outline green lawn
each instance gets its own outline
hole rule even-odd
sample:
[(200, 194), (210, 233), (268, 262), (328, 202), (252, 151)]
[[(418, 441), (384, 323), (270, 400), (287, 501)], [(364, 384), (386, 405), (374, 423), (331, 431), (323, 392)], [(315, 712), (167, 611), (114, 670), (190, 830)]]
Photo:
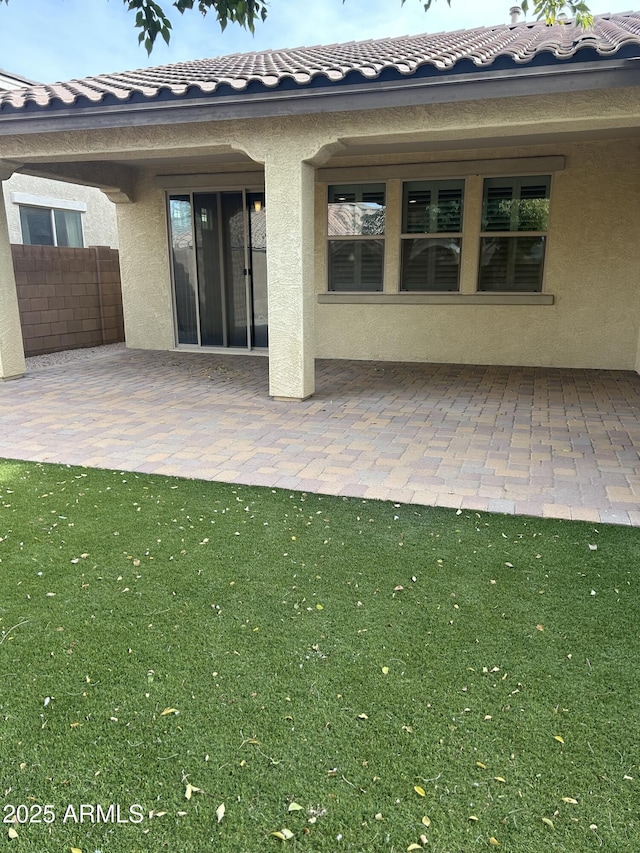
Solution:
[(15, 812), (21, 822), (3, 825), (0, 846), (36, 853), (171, 851), (182, 853), (287, 851), (405, 851), (413, 845), (444, 853), (491, 849), (524, 852), (640, 851), (639, 530), (454, 511), (124, 473), (6, 461), (0, 463), (0, 767), (5, 821)]

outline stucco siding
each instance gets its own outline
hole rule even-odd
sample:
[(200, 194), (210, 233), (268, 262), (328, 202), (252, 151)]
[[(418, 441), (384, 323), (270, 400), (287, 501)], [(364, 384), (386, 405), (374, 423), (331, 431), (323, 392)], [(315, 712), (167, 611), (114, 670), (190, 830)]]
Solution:
[[(640, 332), (640, 152), (635, 141), (617, 140), (539, 146), (454, 150), (448, 156), (440, 152), (421, 156), (425, 166), (464, 159), (491, 159), (565, 156), (565, 169), (553, 175), (544, 285), (544, 292), (553, 296), (553, 304), (512, 305), (458, 304), (433, 304), (315, 304), (315, 357), (324, 358), (368, 359), (551, 366), (637, 370)], [(118, 205), (122, 244), (123, 292), (128, 345), (159, 349), (174, 347), (170, 267), (163, 191), (154, 186), (152, 172), (138, 181), (135, 205)], [(389, 182), (385, 292), (397, 292), (400, 257), (398, 245), (401, 181)], [(316, 182), (314, 263), (316, 297), (326, 292), (326, 184)], [(463, 240), (474, 243), (465, 247), (461, 292), (475, 293), (477, 269), (477, 228), (466, 231)], [(469, 217), (479, 216), (482, 175), (467, 177)], [(378, 165), (399, 160), (390, 155), (370, 161)], [(404, 159), (416, 163), (416, 155)]]
[(11, 243), (19, 244), (23, 242), (20, 220), (19, 205), (11, 200), (11, 193), (22, 193), (45, 199), (58, 199), (76, 202), (85, 202), (87, 211), (82, 214), (82, 223), (84, 246), (107, 246), (118, 249), (118, 239), (115, 206), (100, 189), (16, 173), (2, 184)]
[[(135, 162), (136, 182), (133, 203), (118, 205), (125, 324), (128, 346), (156, 349), (171, 349), (175, 342), (164, 192), (156, 177), (176, 176), (171, 186), (179, 192), (181, 173), (188, 188), (233, 186), (233, 171), (268, 170), (271, 187), (281, 178), (284, 188), (302, 161), (316, 167), (312, 321), (286, 331), (289, 339), (316, 357), (632, 369), (640, 367), (640, 147), (634, 134), (640, 120), (640, 91), (636, 88), (590, 92), (340, 113), (326, 117), (308, 116), (211, 122), (29, 135), (29, 152), (35, 161), (98, 160), (107, 172), (110, 163)], [(564, 158), (564, 167), (553, 170), (544, 285), (545, 304), (471, 304), (476, 290), (483, 172), (467, 169), (460, 292), (468, 302), (452, 294), (450, 304), (408, 304), (398, 292), (402, 179), (397, 168), (413, 163), (414, 172), (444, 164), (448, 170), (461, 161), (514, 160), (534, 157)], [(326, 293), (326, 179), (321, 173), (334, 169), (365, 171), (388, 167), (384, 294), (397, 295), (393, 304), (329, 304), (318, 300)], [(296, 223), (281, 263), (270, 265), (271, 330), (278, 335), (276, 287), (280, 296), (286, 292), (288, 265), (299, 250), (301, 237)], [(266, 194), (267, 221), (292, 224), (288, 194)], [(18, 161), (24, 149), (21, 137), (0, 137), (0, 157)], [(268, 233), (281, 235), (283, 229), (271, 227)]]
[(170, 263), (164, 192), (154, 186), (152, 176), (144, 174), (138, 179), (136, 187), (136, 204), (117, 204), (118, 227), (121, 238), (120, 256), (125, 338), (128, 346), (134, 348), (164, 350), (174, 348), (173, 302), (172, 297)]
[[(566, 167), (553, 177), (544, 284), (544, 292), (553, 295), (553, 305), (383, 304), (318, 304), (316, 309), (317, 357), (552, 366), (617, 369), (636, 369), (640, 320), (640, 153), (636, 142), (612, 141), (502, 150), (467, 152), (467, 157), (523, 157), (552, 152), (566, 157)], [(316, 292), (326, 292), (324, 209), (324, 185), (317, 185)], [(397, 223), (393, 217), (398, 205), (388, 210), (387, 236), (393, 261), (386, 266), (385, 291), (398, 291)], [(478, 265), (470, 262), (462, 272), (461, 291), (473, 293)]]

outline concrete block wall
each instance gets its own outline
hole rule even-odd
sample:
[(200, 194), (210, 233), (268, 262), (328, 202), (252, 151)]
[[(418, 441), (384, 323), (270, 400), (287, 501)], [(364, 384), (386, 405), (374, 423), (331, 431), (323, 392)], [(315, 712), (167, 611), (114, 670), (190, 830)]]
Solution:
[(13, 244), (12, 250), (25, 352), (26, 356), (119, 342), (124, 340), (124, 328), (118, 251), (108, 247), (66, 248)]

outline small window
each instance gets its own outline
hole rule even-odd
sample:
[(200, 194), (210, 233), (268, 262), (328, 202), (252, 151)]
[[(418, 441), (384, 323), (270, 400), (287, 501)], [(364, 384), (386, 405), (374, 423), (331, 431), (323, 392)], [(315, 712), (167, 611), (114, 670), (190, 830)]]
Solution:
[(457, 291), (459, 286), (464, 190), (464, 180), (452, 181), (421, 181), (405, 182), (403, 190), (402, 249), (400, 290), (405, 291)]
[(81, 213), (76, 211), (54, 209), (42, 207), (19, 205), (23, 244), (28, 245), (42, 245), (83, 248), (83, 239)]
[(364, 184), (360, 185), (329, 185), (328, 202), (328, 251), (329, 291), (359, 291), (368, 292), (383, 291), (385, 218), (385, 184)]
[(484, 186), (478, 291), (541, 292), (548, 223), (550, 192), (550, 176), (536, 176), (532, 177), (485, 179)]

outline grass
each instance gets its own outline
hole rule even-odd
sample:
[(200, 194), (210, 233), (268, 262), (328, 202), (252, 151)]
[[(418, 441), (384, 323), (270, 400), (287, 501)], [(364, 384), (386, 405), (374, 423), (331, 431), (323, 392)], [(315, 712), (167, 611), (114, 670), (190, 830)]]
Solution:
[[(11, 849), (51, 853), (78, 848), (84, 852), (193, 851), (406, 851), (413, 843), (432, 851), (639, 851), (640, 742), (638, 532), (633, 529), (418, 507), (114, 472), (6, 461), (0, 464), (0, 767), (4, 806), (24, 804), (19, 822), (2, 827), (18, 833)], [(95, 822), (82, 804), (107, 811), (107, 822)], [(294, 836), (285, 842), (270, 833), (284, 829)]]

